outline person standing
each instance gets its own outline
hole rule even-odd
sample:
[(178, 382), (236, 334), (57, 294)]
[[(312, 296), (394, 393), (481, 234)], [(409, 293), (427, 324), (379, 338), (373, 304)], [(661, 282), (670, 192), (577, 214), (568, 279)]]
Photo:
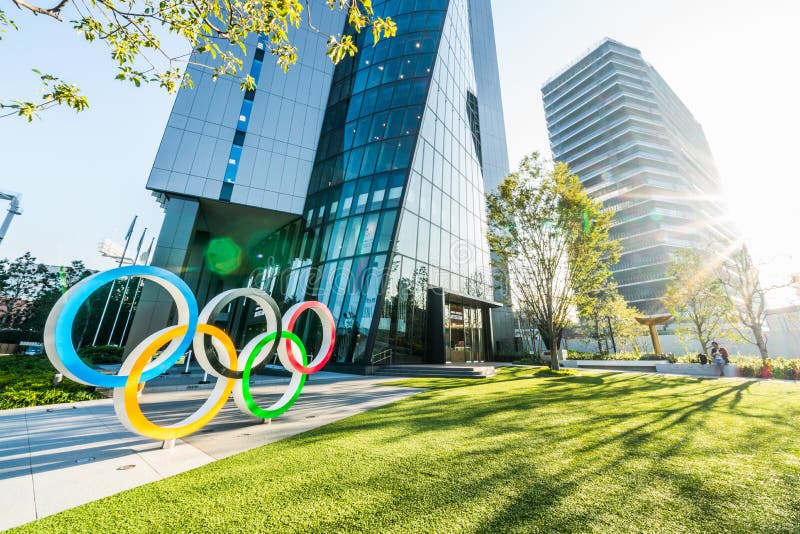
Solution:
[(719, 376), (724, 376), (724, 366), (729, 363), (729, 358), (728, 351), (724, 347), (720, 347), (718, 342), (714, 341), (711, 346), (712, 346), (711, 356), (713, 361), (717, 368), (720, 374)]

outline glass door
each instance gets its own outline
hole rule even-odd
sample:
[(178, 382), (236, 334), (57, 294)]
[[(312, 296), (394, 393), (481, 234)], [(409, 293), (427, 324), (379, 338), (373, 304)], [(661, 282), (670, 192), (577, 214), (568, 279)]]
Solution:
[(483, 334), (482, 314), (480, 308), (469, 307), (465, 307), (464, 312), (465, 320), (464, 324), (465, 338), (465, 361), (474, 363), (484, 361)]
[(466, 341), (465, 336), (466, 332), (465, 325), (465, 310), (463, 306), (451, 303), (446, 309), (447, 313), (447, 322), (448, 326), (446, 334), (448, 346), (448, 362), (457, 363), (466, 362)]
[(445, 342), (446, 362), (450, 363), (475, 362), (481, 362), (485, 361), (483, 322), (481, 309), (448, 302), (445, 306)]
[(475, 353), (475, 357), (474, 361), (479, 362), (485, 361), (483, 322), (482, 319), (482, 310), (476, 308), (474, 309), (475, 315), (474, 341)]
[(452, 327), (451, 329), (450, 311), (451, 307), (449, 303), (445, 303), (444, 310), (444, 318), (445, 330), (444, 343), (445, 347), (446, 363), (452, 363), (452, 354), (451, 335)]

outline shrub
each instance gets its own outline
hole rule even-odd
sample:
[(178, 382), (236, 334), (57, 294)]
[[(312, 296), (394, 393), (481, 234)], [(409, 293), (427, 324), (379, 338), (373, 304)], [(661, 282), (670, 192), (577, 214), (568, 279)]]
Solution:
[(568, 359), (574, 359), (578, 360), (587, 359), (585, 360), (594, 359), (599, 359), (595, 357), (601, 355), (598, 354), (573, 350), (568, 350)]
[(796, 359), (776, 358), (767, 359), (767, 365), (765, 366), (761, 358), (754, 356), (735, 356), (730, 358), (731, 363), (736, 364), (739, 369), (739, 375), (743, 377), (754, 378), (768, 378), (788, 380), (800, 380), (800, 360)]
[(742, 377), (752, 378), (760, 375), (761, 369), (761, 363), (743, 361), (737, 363), (739, 370), (739, 375)]
[(114, 364), (122, 362), (123, 351), (123, 347), (112, 345), (103, 345), (101, 346), (90, 346), (82, 348), (77, 351), (82, 358), (88, 362), (95, 365), (104, 364)]
[(549, 369), (551, 362), (550, 357), (545, 357), (533, 355), (529, 355), (515, 360), (510, 363), (521, 365), (543, 366)]
[(535, 357), (531, 355), (526, 351), (504, 351), (495, 355), (494, 361), (499, 362), (506, 362), (517, 363), (517, 360), (526, 359), (531, 359)]
[[(757, 356), (732, 356), (729, 361), (739, 367), (739, 376), (753, 378), (767, 378), (789, 380), (800, 380), (800, 359), (774, 358), (769, 359), (766, 367), (764, 366), (761, 358)], [(577, 351), (569, 351), (568, 359), (601, 360), (666, 360), (672, 363), (700, 363), (697, 354), (686, 354), (679, 356), (670, 353), (666, 356), (650, 354), (640, 356), (638, 352), (622, 352), (614, 354), (607, 354), (589, 353)], [(521, 359), (513, 363), (522, 363)]]
[(50, 389), (37, 390), (31, 389), (20, 389), (14, 388), (8, 389), (0, 393), (0, 410), (7, 409), (73, 402), (96, 399), (101, 396), (92, 391), (67, 391), (50, 387)]
[(570, 376), (579, 374), (578, 370), (562, 368), (560, 370), (556, 371), (546, 367), (544, 367), (535, 371), (533, 376), (540, 377), (551, 377)]
[(633, 352), (603, 353), (592, 353), (576, 351), (568, 351), (568, 359), (575, 360), (638, 360), (640, 359), (639, 355)]
[(53, 377), (56, 372), (45, 355), (30, 356), (14, 355), (0, 357), (0, 409), (16, 408), (93, 399), (101, 397), (93, 387), (76, 383), (66, 378), (57, 389), (52, 386)]

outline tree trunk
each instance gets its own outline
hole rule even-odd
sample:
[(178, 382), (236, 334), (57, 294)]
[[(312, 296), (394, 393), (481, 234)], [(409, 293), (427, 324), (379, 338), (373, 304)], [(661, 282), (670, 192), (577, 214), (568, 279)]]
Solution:
[(550, 367), (554, 370), (559, 370), (560, 366), (558, 360), (558, 355), (560, 343), (559, 337), (552, 328), (545, 326), (544, 328), (540, 328), (540, 333), (544, 344), (546, 348), (550, 353)]
[(756, 323), (752, 328), (760, 354), (763, 363), (766, 364), (769, 357), (766, 341), (760, 324)]
[(697, 339), (701, 347), (701, 353), (708, 354), (707, 341), (703, 334), (703, 329), (699, 325), (697, 321), (694, 321), (694, 325), (696, 330)]
[(706, 354), (708, 354), (707, 347), (704, 340), (700, 337), (698, 335), (698, 341), (701, 346), (701, 353)]
[(602, 354), (603, 350), (601, 343), (601, 339), (599, 327), (599, 319), (595, 318), (594, 322), (595, 324), (595, 337), (597, 344), (598, 348), (598, 352)]
[(561, 332), (552, 332), (553, 346), (551, 350), (551, 369), (554, 371), (559, 371), (560, 369), (559, 357), (561, 336)]
[(609, 334), (613, 348), (615, 354), (617, 354), (617, 348), (613, 332), (613, 330), (610, 317), (606, 317), (608, 323), (609, 333)]
[(554, 344), (555, 348), (550, 350), (551, 363), (550, 366), (552, 370), (556, 371), (560, 370), (560, 365), (558, 355), (559, 357), (559, 344), (557, 339)]
[(759, 341), (758, 346), (762, 360), (762, 361), (765, 365), (769, 357), (768, 351), (765, 343), (763, 339)]
[(87, 317), (83, 325), (78, 343), (77, 348), (80, 348), (84, 346), (85, 337), (88, 329), (88, 327), (89, 321)]

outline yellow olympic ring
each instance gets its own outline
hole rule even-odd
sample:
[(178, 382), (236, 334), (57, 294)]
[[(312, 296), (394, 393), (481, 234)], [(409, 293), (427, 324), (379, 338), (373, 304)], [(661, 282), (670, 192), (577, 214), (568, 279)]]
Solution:
[[(165, 426), (156, 425), (145, 417), (138, 402), (139, 381), (146, 366), (158, 350), (172, 340), (187, 333), (188, 325), (170, 327), (162, 331), (146, 346), (129, 371), (123, 391), (117, 389), (114, 393), (117, 415), (126, 427), (144, 436), (159, 440), (169, 440), (179, 438), (195, 432), (212, 420), (225, 404), (234, 387), (236, 379), (220, 378), (208, 399), (197, 411), (175, 425)], [(196, 326), (198, 332), (212, 336), (219, 356), (232, 368), (236, 369), (238, 365), (234, 344), (224, 331), (211, 325), (201, 323)]]

